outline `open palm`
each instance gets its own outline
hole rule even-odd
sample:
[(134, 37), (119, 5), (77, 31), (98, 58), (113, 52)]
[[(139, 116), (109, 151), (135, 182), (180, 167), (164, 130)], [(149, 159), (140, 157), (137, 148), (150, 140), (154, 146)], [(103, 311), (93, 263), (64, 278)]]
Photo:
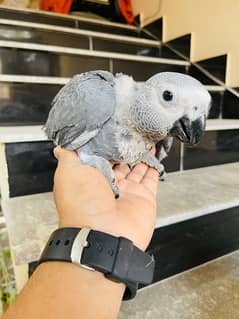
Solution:
[(154, 228), (156, 215), (156, 198), (158, 178), (158, 173), (153, 169), (142, 163), (136, 165), (132, 171), (124, 164), (118, 165), (114, 167), (116, 181), (120, 191), (120, 197), (116, 200), (108, 182), (100, 172), (91, 167), (81, 165), (79, 158), (73, 151), (64, 150), (59, 147), (55, 149), (55, 154), (58, 159), (58, 165), (55, 176), (54, 185), (54, 192), (55, 200), (59, 216), (59, 221), (60, 227), (67, 227), (71, 226), (80, 227), (89, 227), (93, 229), (106, 232), (116, 236), (123, 236), (133, 241), (135, 245), (145, 250), (152, 236)]

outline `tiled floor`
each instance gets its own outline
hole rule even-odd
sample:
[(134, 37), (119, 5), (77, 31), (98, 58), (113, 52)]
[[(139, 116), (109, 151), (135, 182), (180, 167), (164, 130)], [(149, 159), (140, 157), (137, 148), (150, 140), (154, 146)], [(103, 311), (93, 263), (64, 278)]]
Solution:
[(221, 258), (215, 261), (185, 273), (159, 283), (151, 287), (141, 290), (133, 301), (124, 302), (118, 319), (212, 319), (239, 319), (239, 250), (230, 255)]

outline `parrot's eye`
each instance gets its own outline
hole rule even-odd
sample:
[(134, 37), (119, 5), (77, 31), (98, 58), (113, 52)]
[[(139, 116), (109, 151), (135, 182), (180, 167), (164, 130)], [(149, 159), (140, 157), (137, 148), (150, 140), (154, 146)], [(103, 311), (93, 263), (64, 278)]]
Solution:
[(164, 100), (167, 101), (171, 101), (173, 98), (173, 93), (167, 90), (166, 89), (163, 93), (163, 95), (162, 95)]

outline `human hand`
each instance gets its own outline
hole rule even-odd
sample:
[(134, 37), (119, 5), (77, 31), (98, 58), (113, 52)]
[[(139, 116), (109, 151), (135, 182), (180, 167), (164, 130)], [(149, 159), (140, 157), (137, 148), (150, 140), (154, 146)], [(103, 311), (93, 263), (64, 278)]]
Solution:
[(142, 163), (136, 165), (131, 172), (126, 164), (117, 165), (114, 169), (116, 177), (116, 181), (120, 191), (120, 198), (116, 200), (108, 182), (102, 174), (94, 168), (82, 165), (79, 158), (75, 152), (63, 149), (57, 147), (54, 151), (55, 155), (58, 160), (58, 164), (54, 180), (54, 197), (59, 216), (59, 227), (87, 227), (114, 235), (125, 237), (133, 241), (134, 244), (144, 251), (147, 247), (154, 231), (156, 215), (156, 198), (158, 179), (158, 175), (157, 171)]

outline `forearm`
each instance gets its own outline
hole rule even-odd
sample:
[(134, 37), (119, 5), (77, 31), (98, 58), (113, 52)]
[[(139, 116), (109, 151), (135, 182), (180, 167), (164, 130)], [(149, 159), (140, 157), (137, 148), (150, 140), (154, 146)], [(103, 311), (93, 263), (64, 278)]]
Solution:
[(28, 282), (23, 290), (18, 297), (15, 302), (6, 313), (3, 319), (39, 319), (45, 318), (49, 319), (82, 318), (113, 319), (117, 318), (118, 313), (124, 290), (124, 284), (116, 283), (104, 277), (101, 273), (84, 269), (71, 263), (57, 262), (49, 262), (40, 265)]

